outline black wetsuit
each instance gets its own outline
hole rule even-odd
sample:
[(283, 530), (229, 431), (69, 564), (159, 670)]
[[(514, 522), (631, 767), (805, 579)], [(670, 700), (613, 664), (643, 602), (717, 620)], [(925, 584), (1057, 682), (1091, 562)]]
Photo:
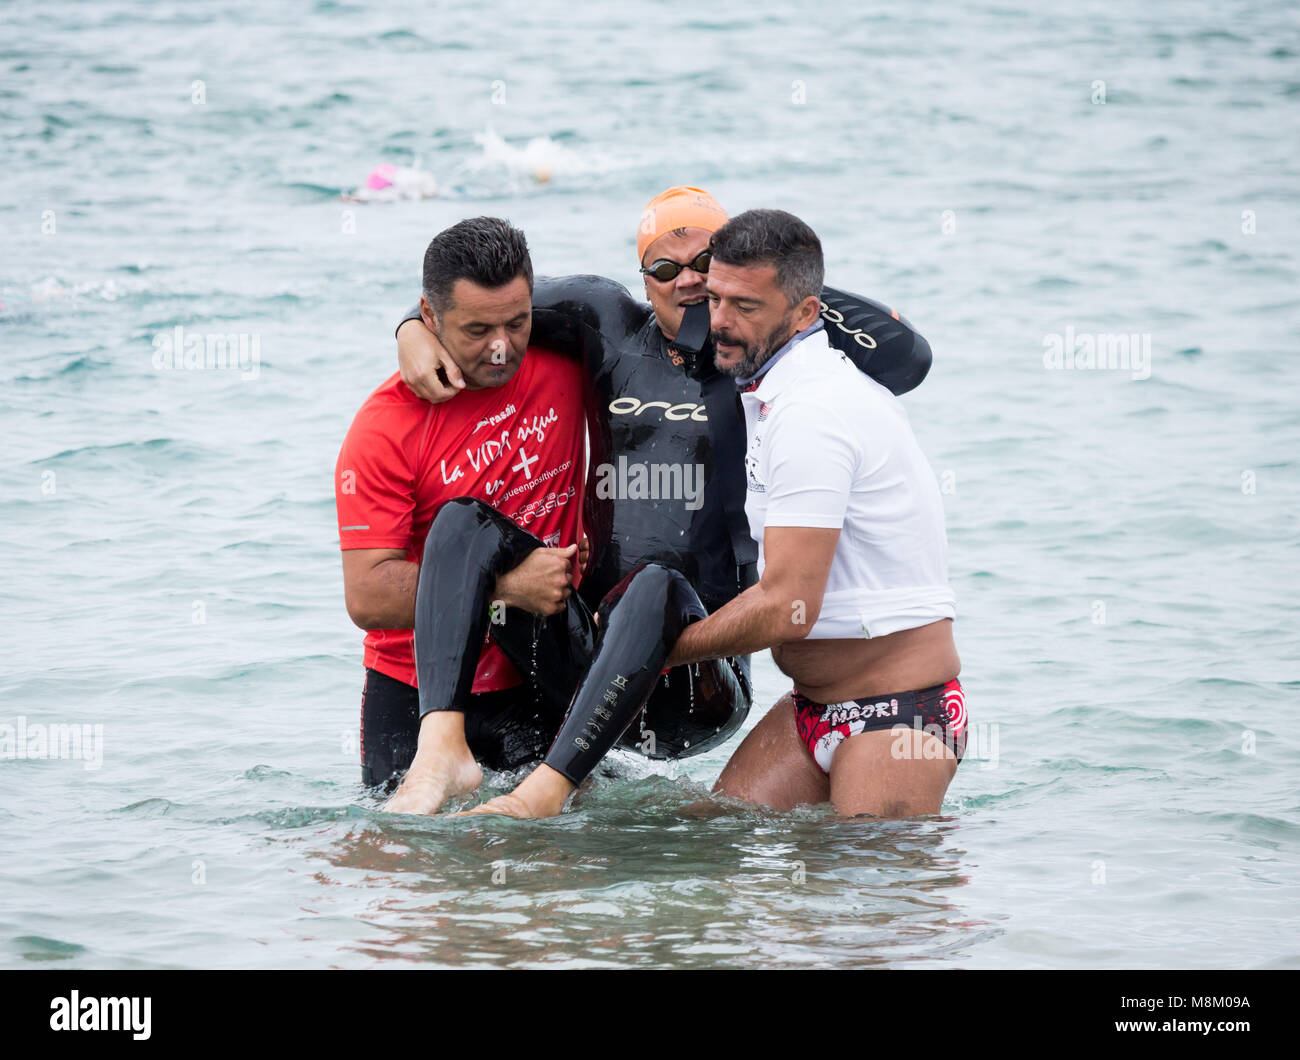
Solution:
[[(614, 281), (591, 275), (536, 280), (531, 343), (582, 357), (592, 382), (588, 413), (591, 453), (584, 514), (593, 553), (579, 591), (562, 614), (545, 620), (506, 608), (501, 622), (489, 621), (490, 589), (495, 576), (515, 565), (541, 543), (482, 502), (466, 498), (443, 506), (429, 531), (427, 556), (457, 555), (456, 563), (423, 562), (417, 595), (415, 648), (420, 691), (413, 688), (369, 672), (363, 707), (363, 777), (376, 784), (409, 766), (419, 716), (432, 709), (464, 709), (471, 748), (489, 766), (512, 767), (532, 758), (557, 730), (545, 761), (577, 783), (618, 740), (655, 758), (695, 754), (715, 746), (739, 729), (751, 702), (748, 657), (694, 664), (659, 677), (663, 662), (683, 627), (725, 604), (755, 581), (757, 552), (744, 512), (744, 420), (733, 378), (716, 370), (707, 331), (707, 307), (689, 308), (676, 342), (665, 339), (650, 308)], [(930, 346), (906, 321), (876, 302), (826, 287), (822, 313), (830, 343), (897, 395), (918, 386), (930, 368)], [(620, 464), (702, 466), (703, 496), (650, 499), (609, 496), (598, 479)], [(469, 696), (478, 648), (487, 628), (528, 681), (519, 691)], [(590, 613), (600, 608), (600, 623), (593, 627)]]

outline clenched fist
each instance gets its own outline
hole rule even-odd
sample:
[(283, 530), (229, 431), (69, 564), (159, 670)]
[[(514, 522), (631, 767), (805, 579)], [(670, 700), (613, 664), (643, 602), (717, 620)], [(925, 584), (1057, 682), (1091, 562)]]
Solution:
[(572, 545), (562, 548), (537, 548), (519, 565), (497, 578), (494, 597), (510, 606), (544, 616), (551, 616), (561, 611), (572, 592), (572, 578), (574, 559), (578, 552), (579, 545)]

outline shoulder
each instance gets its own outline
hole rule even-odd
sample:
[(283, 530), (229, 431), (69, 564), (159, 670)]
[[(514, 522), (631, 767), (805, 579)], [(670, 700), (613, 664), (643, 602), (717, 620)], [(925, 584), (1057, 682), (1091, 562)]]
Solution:
[(548, 303), (563, 301), (584, 302), (609, 302), (614, 303), (635, 302), (627, 288), (612, 279), (592, 274), (577, 274), (557, 277), (538, 277), (534, 284), (535, 301), (541, 304), (543, 299)]
[(532, 373), (536, 376), (544, 376), (551, 379), (580, 381), (585, 375), (580, 361), (571, 356), (556, 351), (546, 346), (530, 344), (527, 348), (526, 357)]
[(591, 326), (608, 327), (622, 321), (638, 320), (638, 324), (650, 313), (649, 307), (632, 296), (626, 287), (609, 278), (587, 274), (559, 277), (539, 277), (534, 284), (534, 303), (537, 309), (554, 311), (578, 316)]
[(780, 394), (773, 403), (773, 417), (782, 421), (798, 422), (802, 428), (820, 434), (848, 432), (855, 437), (863, 435), (865, 423), (877, 421), (888, 405), (897, 402), (887, 389), (858, 370), (855, 365), (838, 350), (826, 346), (824, 342), (791, 351), (786, 371)]
[(355, 415), (345, 441), (345, 447), (367, 447), (383, 440), (398, 445), (417, 426), (425, 420), (433, 407), (419, 398), (401, 381), (400, 373), (395, 373), (368, 396)]

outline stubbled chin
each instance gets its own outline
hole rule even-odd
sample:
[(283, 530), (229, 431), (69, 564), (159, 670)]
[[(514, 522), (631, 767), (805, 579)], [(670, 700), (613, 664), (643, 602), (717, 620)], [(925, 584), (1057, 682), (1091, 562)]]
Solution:
[(519, 364), (487, 368), (480, 374), (479, 379), (481, 385), (490, 387), (501, 386), (508, 382), (517, 372)]
[(715, 366), (720, 370), (728, 372), (738, 366), (742, 359), (743, 355), (741, 351), (726, 353), (720, 350), (715, 350)]

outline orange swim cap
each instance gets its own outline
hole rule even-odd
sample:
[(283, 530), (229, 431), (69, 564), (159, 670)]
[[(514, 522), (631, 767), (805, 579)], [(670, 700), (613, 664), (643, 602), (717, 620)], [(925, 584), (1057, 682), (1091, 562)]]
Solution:
[(727, 214), (713, 197), (703, 189), (686, 186), (676, 186), (665, 191), (650, 200), (643, 212), (637, 235), (637, 254), (642, 259), (648, 246), (661, 236), (676, 229), (690, 227), (714, 232), (728, 221)]

